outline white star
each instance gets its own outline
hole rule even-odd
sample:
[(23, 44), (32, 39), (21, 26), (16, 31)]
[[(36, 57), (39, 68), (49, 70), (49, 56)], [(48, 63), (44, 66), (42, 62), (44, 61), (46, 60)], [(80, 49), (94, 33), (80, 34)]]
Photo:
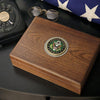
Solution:
[(63, 3), (62, 4), (60, 0), (56, 0), (58, 1), (59, 8), (61, 8), (70, 12), (71, 12), (67, 7), (67, 6), (69, 2), (69, 0), (68, 0)]
[(86, 17), (88, 21), (90, 21), (91, 23), (92, 19), (100, 19), (100, 17), (98, 17), (95, 13), (97, 9), (98, 5), (94, 7), (91, 9), (85, 4), (85, 5), (86, 12), (80, 16), (82, 17)]

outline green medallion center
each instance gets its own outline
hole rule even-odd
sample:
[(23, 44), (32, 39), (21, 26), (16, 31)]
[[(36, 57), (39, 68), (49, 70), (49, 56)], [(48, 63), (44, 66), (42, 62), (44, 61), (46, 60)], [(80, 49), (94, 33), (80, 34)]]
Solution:
[(58, 38), (53, 39), (48, 42), (48, 43), (47, 47), (50, 52), (56, 54), (63, 52), (64, 48), (65, 50), (65, 45), (64, 41)]
[(58, 57), (64, 55), (68, 50), (68, 45), (67, 41), (62, 38), (58, 37), (52, 37), (54, 38), (49, 38), (51, 39), (47, 40), (44, 46), (44, 48), (47, 54), (53, 57)]

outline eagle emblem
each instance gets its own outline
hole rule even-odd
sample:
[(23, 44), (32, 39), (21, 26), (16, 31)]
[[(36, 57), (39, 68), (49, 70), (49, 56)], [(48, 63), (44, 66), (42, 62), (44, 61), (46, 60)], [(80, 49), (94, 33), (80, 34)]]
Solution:
[(67, 41), (62, 38), (58, 37), (52, 37), (54, 38), (50, 38), (50, 39), (46, 41), (45, 46), (44, 45), (45, 50), (47, 53), (48, 54), (51, 56), (56, 57), (58, 57), (65, 54), (66, 53), (68, 49), (68, 45)]

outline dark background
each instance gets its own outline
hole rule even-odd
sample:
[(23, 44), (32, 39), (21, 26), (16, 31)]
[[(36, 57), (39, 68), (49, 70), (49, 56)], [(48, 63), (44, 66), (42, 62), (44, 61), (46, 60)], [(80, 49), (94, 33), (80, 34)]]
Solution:
[[(2, 87), (7, 89), (20, 91), (32, 93), (36, 94), (40, 94), (52, 96), (73, 96), (71, 97), (80, 96), (68, 90), (58, 86), (54, 84), (40, 78), (36, 76), (30, 74), (24, 71), (19, 69), (12, 66), (9, 56), (9, 54), (12, 50), (16, 44), (18, 42), (16, 41), (7, 44), (0, 48), (0, 87)], [(28, 27), (31, 22), (34, 18), (35, 17), (29, 16), (28, 11), (29, 8), (33, 6), (40, 6), (41, 8), (50, 9), (54, 9), (59, 11), (59, 17), (57, 23), (63, 24), (64, 25), (81, 31), (86, 33), (100, 38), (100, 25), (93, 23), (91, 23), (84, 19), (80, 18), (75, 15), (57, 8), (46, 3), (41, 2), (38, 0), (16, 0), (16, 2), (18, 6), (21, 11), (22, 16), (26, 23), (27, 27)], [(95, 62), (93, 66), (93, 68), (87, 80), (82, 92), (81, 96), (87, 97), (88, 96), (100, 96), (100, 52), (99, 52)], [(45, 18), (47, 17), (44, 15), (39, 16)]]

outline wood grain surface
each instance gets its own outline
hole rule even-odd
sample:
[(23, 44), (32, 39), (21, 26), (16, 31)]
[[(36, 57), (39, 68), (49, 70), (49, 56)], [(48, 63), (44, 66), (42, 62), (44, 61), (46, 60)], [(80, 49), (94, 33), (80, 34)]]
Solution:
[[(33, 74), (47, 80), (65, 88), (77, 93), (80, 94), (83, 86), (90, 71), (92, 67), (96, 57), (99, 47), (100, 39), (97, 38), (89, 35), (85, 33), (81, 32), (65, 26), (49, 21), (45, 19), (39, 18), (41, 17), (36, 17), (32, 22), (31, 24), (18, 43), (11, 53), (10, 56), (11, 60), (13, 65), (17, 67)], [(64, 55), (60, 57), (55, 58), (50, 56), (45, 52), (44, 47), (45, 42), (50, 38), (52, 38), (53, 37), (61, 37), (68, 41), (69, 47), (68, 52)]]

